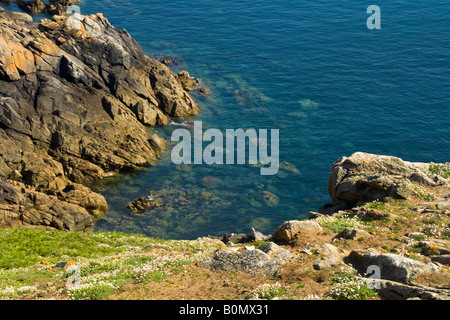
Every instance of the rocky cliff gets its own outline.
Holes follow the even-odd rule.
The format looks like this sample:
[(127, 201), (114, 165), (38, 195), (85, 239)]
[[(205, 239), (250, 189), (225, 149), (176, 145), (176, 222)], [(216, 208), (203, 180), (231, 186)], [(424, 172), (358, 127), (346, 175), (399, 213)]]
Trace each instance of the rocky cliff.
[(176, 75), (164, 65), (146, 56), (136, 41), (124, 30), (115, 29), (102, 14), (86, 16), (75, 14), (68, 16), (56, 15), (37, 24), (28, 14), (7, 11), (0, 9), (0, 227), (36, 225), (61, 229), (84, 230), (92, 224), (92, 218), (99, 217), (107, 207), (105, 199), (79, 184), (122, 171), (134, 170), (154, 164), (164, 147), (164, 141), (156, 136), (148, 137), (146, 126), (165, 125), (170, 117), (183, 117), (197, 115), (199, 108), (180, 84)]
[(343, 157), (332, 164), (331, 173), (328, 184), (328, 190), (333, 203), (325, 205), (320, 209), (321, 213), (331, 214), (343, 210), (351, 209), (356, 206), (374, 201), (386, 201), (390, 199), (410, 199), (416, 197), (425, 197), (423, 187), (435, 187), (448, 185), (448, 180), (443, 177), (438, 170), (433, 170), (433, 165), (435, 169), (441, 167), (448, 171), (448, 164), (435, 165), (428, 163), (422, 163), (405, 161), (397, 157), (371, 154), (362, 152), (357, 152), (348, 157)]

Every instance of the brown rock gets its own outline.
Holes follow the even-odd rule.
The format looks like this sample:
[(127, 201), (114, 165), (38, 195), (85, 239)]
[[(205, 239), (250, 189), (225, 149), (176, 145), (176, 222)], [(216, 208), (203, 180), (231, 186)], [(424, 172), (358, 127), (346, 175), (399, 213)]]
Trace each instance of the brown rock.
[(183, 70), (178, 73), (177, 78), (178, 81), (181, 85), (186, 91), (191, 91), (198, 87), (200, 84), (199, 80), (195, 78), (191, 78), (190, 74), (186, 71)]
[[(137, 170), (154, 164), (165, 148), (164, 140), (155, 135), (149, 138), (145, 126), (166, 125), (169, 117), (190, 116), (198, 114), (198, 106), (180, 84), (175, 74), (162, 64), (146, 56), (138, 44), (126, 31), (114, 28), (103, 15), (76, 16), (78, 29), (71, 28), (74, 17), (54, 15), (51, 19), (44, 19), (39, 23), (30, 20), (28, 16), (0, 11), (0, 178), (7, 178), (23, 184), (29, 191), (30, 197), (38, 201), (27, 202), (26, 211), (20, 209), (23, 204), (8, 205), (6, 198), (0, 201), (0, 209), (3, 215), (0, 219), (4, 225), (40, 225), (51, 228), (80, 229), (92, 225), (92, 217), (98, 218), (107, 207), (104, 198), (91, 192), (79, 184), (101, 178), (107, 174), (123, 171)], [(77, 1), (61, 1), (51, 0), (45, 7), (45, 12), (60, 11)], [(21, 5), (30, 12), (42, 10), (42, 1), (21, 1)]]
[(321, 231), (322, 229), (318, 223), (314, 221), (310, 220), (301, 221), (293, 220), (292, 221), (288, 221), (282, 224), (275, 232), (272, 237), (275, 242), (286, 242), (291, 240), (297, 234), (301, 232), (316, 231)]

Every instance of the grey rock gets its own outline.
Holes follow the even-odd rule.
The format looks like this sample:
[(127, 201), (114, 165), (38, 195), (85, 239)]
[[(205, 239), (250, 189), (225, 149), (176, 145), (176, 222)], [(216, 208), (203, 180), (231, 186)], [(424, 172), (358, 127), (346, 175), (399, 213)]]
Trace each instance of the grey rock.
[(286, 261), (286, 260), (295, 258), (295, 254), (286, 249), (279, 246), (273, 242), (268, 242), (264, 244), (259, 248), (259, 249), (269, 255), (271, 258), (280, 260), (282, 262)]
[(341, 255), (338, 250), (334, 245), (327, 243), (326, 243), (321, 246), (315, 251), (315, 254), (321, 256), (321, 258), (313, 263), (313, 268), (317, 270), (320, 270), (326, 268), (333, 267), (344, 263), (343, 262)]
[(431, 255), (430, 257), (434, 263), (435, 262), (441, 263), (441, 264), (450, 266), (450, 254), (444, 254), (440, 255)]
[(319, 245), (315, 244), (314, 244), (309, 243), (304, 246), (303, 247), (300, 252), (305, 254), (310, 255), (314, 254), (320, 247)]
[(373, 250), (353, 250), (344, 260), (345, 262), (350, 264), (361, 273), (365, 274), (369, 266), (378, 266), (381, 271), (381, 278), (384, 279), (405, 283), (409, 283), (421, 274), (426, 273), (438, 272), (439, 268), (432, 264), (428, 264), (395, 254), (385, 253), (380, 253)]
[(435, 204), (436, 209), (443, 210), (450, 210), (450, 202), (448, 201), (440, 201)]
[[(146, 56), (137, 42), (124, 30), (117, 29), (101, 14), (87, 16), (75, 15), (71, 16), (53, 15), (64, 11), (68, 4), (76, 0), (52, 0), (48, 2), (33, 0), (16, 2), (27, 12), (43, 12), (53, 14), (52, 19), (42, 19), (40, 23), (34, 22), (29, 15), (13, 13), (5, 10), (0, 12), (0, 39), (2, 44), (0, 50), (0, 177), (24, 184), (30, 190), (58, 197), (59, 202), (65, 202), (72, 218), (61, 213), (62, 207), (59, 203), (53, 212), (46, 212), (40, 208), (27, 207), (28, 211), (17, 216), (11, 210), (9, 200), (18, 201), (5, 193), (0, 205), (5, 205), (4, 224), (30, 224), (58, 228), (78, 228), (92, 224), (82, 217), (86, 211), (95, 219), (99, 218), (106, 207), (103, 197), (78, 186), (70, 191), (66, 187), (99, 179), (112, 173), (137, 170), (154, 164), (166, 147), (163, 139), (155, 135), (149, 138), (146, 126), (168, 124), (168, 117), (191, 116), (198, 114), (199, 109), (195, 102), (178, 82), (176, 75), (164, 65)], [(53, 202), (48, 199), (47, 207), (52, 208)], [(77, 208), (83, 208), (84, 212), (78, 214)]]
[[(450, 290), (443, 288), (437, 288), (418, 285), (406, 284), (388, 280), (380, 279), (377, 283), (378, 287), (376, 291), (381, 298), (385, 300), (450, 300)], [(367, 281), (367, 279), (363, 278), (362, 279)]]
[[(219, 270), (228, 272), (235, 271), (243, 271), (252, 274), (258, 274), (270, 276), (278, 276), (281, 272), (281, 263), (279, 259), (274, 259), (264, 252), (258, 249), (250, 250), (234, 248), (229, 248), (216, 250), (212, 256), (201, 261), (197, 264), (199, 265), (212, 270)], [(240, 252), (237, 250), (244, 250)]]

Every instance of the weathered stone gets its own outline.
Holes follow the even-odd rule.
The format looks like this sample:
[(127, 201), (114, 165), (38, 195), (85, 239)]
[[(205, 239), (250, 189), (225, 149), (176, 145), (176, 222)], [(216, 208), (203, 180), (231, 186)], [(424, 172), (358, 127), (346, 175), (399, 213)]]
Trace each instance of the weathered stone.
[(314, 269), (319, 270), (336, 266), (340, 264), (343, 264), (342, 258), (338, 250), (334, 245), (327, 243), (325, 243), (315, 251), (315, 255), (316, 254), (321, 256), (321, 258), (313, 263), (313, 265)]
[(314, 254), (320, 247), (319, 245), (310, 243), (306, 243), (308, 244), (304, 245), (300, 252), (305, 254), (310, 255)]
[(450, 254), (450, 242), (449, 240), (437, 239), (429, 239), (431, 240), (424, 241), (420, 241), (417, 245), (417, 247), (422, 248), (422, 254), (429, 256), (436, 255), (445, 255)]
[(378, 266), (381, 271), (381, 278), (383, 279), (406, 283), (409, 283), (421, 274), (425, 273), (438, 272), (439, 269), (434, 265), (425, 263), (395, 254), (385, 253), (380, 253), (369, 250), (353, 250), (345, 260), (347, 262), (352, 264), (352, 266), (363, 274), (367, 273), (367, 268), (372, 265)]
[[(427, 300), (450, 300), (450, 290), (442, 288), (436, 288), (419, 285), (409, 285), (393, 281), (380, 279), (377, 282), (378, 287), (377, 292), (380, 297), (385, 300), (410, 300), (414, 299)], [(367, 280), (368, 279), (360, 278), (363, 280)]]
[(247, 235), (243, 233), (239, 234), (233, 233), (229, 233), (231, 234), (226, 234), (222, 236), (221, 240), (226, 244), (235, 244), (237, 243)]
[(32, 21), (33, 21), (33, 17), (28, 14), (22, 12), (18, 12), (15, 11), (11, 12), (11, 18), (15, 20)]
[(434, 255), (430, 256), (433, 262), (437, 262), (445, 265), (449, 265), (450, 267), (450, 254), (443, 254), (441, 255)]
[(4, 179), (0, 178), (0, 228), (9, 227), (25, 227), (34, 226), (55, 229), (53, 228), (74, 231), (83, 231), (92, 227), (93, 220), (91, 215), (83, 207), (64, 201), (59, 200), (57, 197), (53, 196), (27, 188), (21, 183), (12, 184)]
[(267, 239), (269, 237), (256, 230), (254, 230), (244, 236), (243, 238), (239, 240), (239, 243), (250, 243), (256, 241), (262, 241)]
[(321, 231), (322, 229), (318, 223), (314, 221), (310, 220), (301, 221), (294, 220), (288, 221), (282, 224), (275, 232), (272, 237), (275, 242), (284, 242), (292, 240), (294, 236), (298, 233), (302, 232), (315, 231)]
[[(167, 67), (145, 55), (138, 43), (124, 30), (115, 29), (102, 14), (83, 16), (78, 14), (64, 15), (55, 15), (38, 23), (25, 14), (12, 13), (6, 10), (0, 12), (0, 177), (24, 183), (29, 188), (59, 197), (59, 201), (67, 203), (69, 211), (76, 215), (79, 208), (85, 208), (80, 217), (87, 212), (97, 220), (106, 208), (104, 199), (77, 185), (122, 171), (136, 170), (154, 164), (165, 148), (165, 141), (154, 134), (150, 138), (144, 125), (166, 125), (170, 116), (192, 116), (198, 113), (198, 106), (178, 82), (177, 76)], [(27, 212), (20, 216), (23, 223), (36, 225), (40, 223), (45, 227), (78, 228), (84, 224), (61, 213), (63, 206), (58, 203), (57, 214), (45, 214), (43, 210), (29, 207)], [(74, 4), (75, 0), (33, 0), (16, 2), (28, 12), (63, 13), (69, 4)], [(12, 221), (13, 214), (5, 214), (5, 220)]]
[(450, 210), (450, 202), (448, 201), (440, 201), (435, 204), (436, 209), (443, 210)]
[(104, 212), (108, 209), (106, 199), (101, 195), (93, 192), (88, 188), (79, 184), (68, 184), (62, 191), (58, 193), (58, 198), (64, 201), (75, 204), (86, 209), (94, 218), (98, 219), (102, 217)]
[(258, 249), (250, 250), (236, 248), (244, 251), (240, 252), (232, 249), (217, 249), (212, 256), (201, 261), (197, 264), (199, 265), (212, 270), (219, 270), (228, 272), (235, 271), (243, 271), (252, 274), (258, 274), (270, 276), (278, 276), (281, 271), (281, 261), (278, 259), (272, 259), (269, 255)]
[(165, 150), (166, 150), (166, 141), (162, 138), (158, 136), (155, 134), (154, 134), (150, 137), (149, 141), (152, 147), (161, 152)]
[(286, 249), (279, 246), (273, 242), (268, 242), (264, 244), (259, 248), (259, 249), (269, 255), (271, 258), (280, 260), (282, 263), (287, 260), (295, 258), (295, 254)]

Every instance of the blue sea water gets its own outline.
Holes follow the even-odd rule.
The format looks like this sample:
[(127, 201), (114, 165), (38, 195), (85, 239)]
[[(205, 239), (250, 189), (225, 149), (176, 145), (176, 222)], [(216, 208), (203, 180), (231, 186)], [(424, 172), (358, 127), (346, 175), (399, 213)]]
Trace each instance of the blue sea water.
[[(280, 161), (285, 163), (277, 175), (262, 177), (258, 168), (246, 165), (198, 165), (177, 167), (170, 161), (170, 147), (158, 164), (144, 172), (106, 179), (93, 186), (108, 199), (110, 207), (104, 218), (96, 223), (96, 230), (142, 233), (155, 237), (178, 239), (192, 239), (199, 236), (250, 231), (252, 227), (269, 234), (285, 220), (305, 218), (310, 210), (315, 211), (323, 204), (329, 202), (327, 183), (332, 162), (357, 151), (398, 156), (406, 160), (428, 162), (448, 162), (450, 156), (450, 2), (437, 0), (425, 1), (344, 0), (340, 1), (246, 0), (199, 0), (193, 1), (163, 0), (141, 1), (83, 0), (80, 5), (83, 14), (102, 12), (117, 28), (125, 28), (151, 57), (174, 57), (181, 63), (171, 66), (176, 73), (182, 69), (199, 78), (210, 91), (208, 98), (193, 94), (202, 111), (195, 119), (203, 121), (204, 128), (231, 129), (280, 129)], [(128, 202), (147, 194), (152, 189), (162, 195), (166, 207), (135, 216), (125, 208)], [(368, 6), (373, 4), (381, 7), (381, 30), (369, 30), (366, 25)], [(166, 127), (150, 129), (170, 140), (171, 132), (180, 125), (173, 124)], [(268, 202), (263, 199), (264, 191), (276, 196)], [(194, 118), (183, 122), (189, 129)]]

